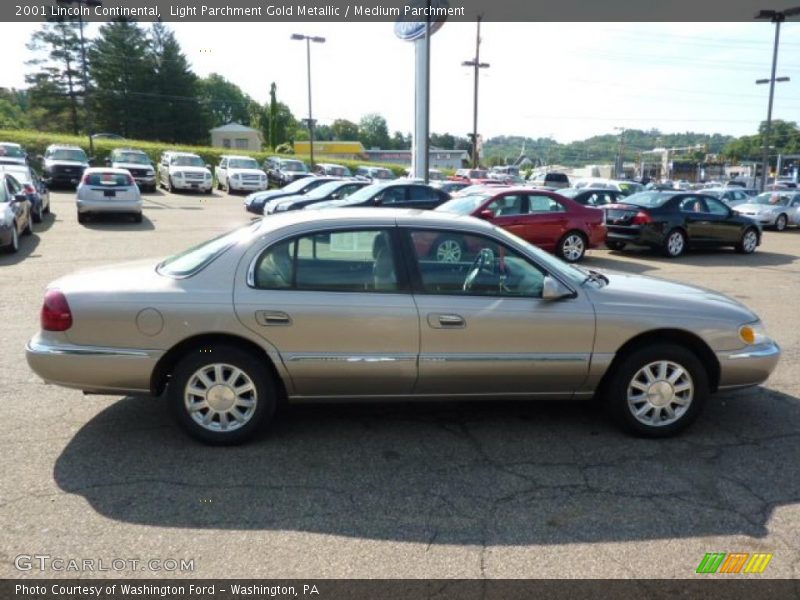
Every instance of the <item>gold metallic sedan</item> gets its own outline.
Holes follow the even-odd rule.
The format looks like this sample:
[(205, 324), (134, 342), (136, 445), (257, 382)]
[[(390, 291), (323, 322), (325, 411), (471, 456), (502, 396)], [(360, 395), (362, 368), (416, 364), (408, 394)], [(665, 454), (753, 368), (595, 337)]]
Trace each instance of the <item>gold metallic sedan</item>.
[[(26, 346), (29, 366), (47, 382), (100, 394), (140, 393), (165, 396), (185, 431), (210, 444), (242, 443), (273, 417), (278, 403), (362, 398), (378, 401), (421, 399), (575, 399), (595, 397), (606, 403), (619, 424), (635, 434), (653, 437), (672, 435), (692, 423), (713, 391), (756, 385), (766, 380), (778, 361), (780, 350), (767, 336), (757, 316), (741, 304), (716, 292), (646, 277), (593, 271), (564, 263), (483, 220), (423, 211), (381, 209), (296, 211), (265, 218), (157, 263), (145, 261), (78, 273), (55, 281), (46, 290), (39, 333)], [(459, 237), (465, 250), (459, 262), (438, 262), (433, 250), (441, 236)]]

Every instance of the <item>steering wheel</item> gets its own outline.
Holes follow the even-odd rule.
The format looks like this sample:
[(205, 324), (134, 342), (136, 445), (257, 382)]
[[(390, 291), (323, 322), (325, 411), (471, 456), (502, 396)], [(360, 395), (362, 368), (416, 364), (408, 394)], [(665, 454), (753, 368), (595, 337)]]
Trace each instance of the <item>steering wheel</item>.
[(474, 261), (466, 278), (462, 287), (463, 291), (470, 291), (474, 282), (480, 273), (488, 266), (494, 267), (494, 254), (490, 248), (484, 248), (479, 252)]

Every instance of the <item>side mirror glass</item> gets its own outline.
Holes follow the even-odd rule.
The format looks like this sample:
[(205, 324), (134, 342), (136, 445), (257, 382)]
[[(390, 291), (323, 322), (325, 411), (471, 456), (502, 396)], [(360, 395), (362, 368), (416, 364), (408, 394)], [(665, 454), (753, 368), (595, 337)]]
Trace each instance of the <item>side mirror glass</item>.
[(375, 206), (380, 206), (382, 203), (383, 205), (383, 196), (381, 195), (374, 198), (374, 202), (373, 202)]
[(544, 277), (543, 285), (542, 298), (548, 300), (558, 300), (563, 298), (572, 296), (573, 292), (558, 280), (549, 275)]
[(485, 220), (490, 220), (495, 218), (495, 215), (493, 211), (488, 209), (483, 209), (478, 215), (478, 217)]
[(24, 194), (15, 194), (14, 197), (14, 202), (18, 203), (27, 201), (27, 196)]

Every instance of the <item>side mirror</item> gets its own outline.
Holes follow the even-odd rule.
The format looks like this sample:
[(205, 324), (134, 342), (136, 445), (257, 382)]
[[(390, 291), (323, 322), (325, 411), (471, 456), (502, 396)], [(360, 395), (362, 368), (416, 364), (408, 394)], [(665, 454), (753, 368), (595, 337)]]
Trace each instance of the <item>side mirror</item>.
[(491, 210), (487, 209), (484, 209), (478, 214), (478, 218), (486, 220), (490, 220), (495, 218), (495, 213)]
[(16, 203), (26, 202), (28, 197), (24, 194), (15, 194), (13, 200)]
[(383, 204), (383, 197), (382, 195), (375, 198), (374, 197), (373, 203), (375, 206), (379, 206)]
[(567, 297), (573, 296), (573, 292), (558, 280), (549, 275), (544, 277), (543, 285), (542, 298), (546, 300), (558, 300)]

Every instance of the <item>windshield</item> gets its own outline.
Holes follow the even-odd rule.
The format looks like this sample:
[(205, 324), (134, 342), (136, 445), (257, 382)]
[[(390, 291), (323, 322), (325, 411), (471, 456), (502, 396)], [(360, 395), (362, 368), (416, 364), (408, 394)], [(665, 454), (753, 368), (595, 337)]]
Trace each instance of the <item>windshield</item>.
[(658, 192), (643, 192), (629, 196), (620, 202), (643, 207), (658, 207), (664, 204), (668, 199), (672, 197), (671, 195)]
[(453, 199), (441, 205), (434, 210), (438, 211), (452, 213), (462, 215), (470, 215), (491, 196), (487, 194), (474, 194)]
[(324, 172), (329, 175), (333, 176), (342, 177), (350, 177), (351, 173), (348, 168), (342, 166), (334, 165), (330, 165), (325, 167), (324, 168)]
[(306, 198), (324, 198), (331, 194), (344, 185), (338, 181), (331, 181), (314, 188), (314, 189), (306, 194)]
[(252, 169), (259, 169), (259, 166), (256, 160), (248, 158), (242, 158), (240, 159), (230, 159), (228, 165), (229, 168)]
[(644, 186), (640, 184), (628, 182), (619, 182), (618, 186), (621, 192), (626, 195), (630, 195), (638, 193), (644, 191)]
[(788, 195), (771, 192), (767, 193), (762, 193), (750, 200), (750, 203), (764, 205), (780, 205), (784, 206), (788, 205), (790, 199)]
[(262, 222), (258, 220), (254, 222), (212, 239), (166, 259), (157, 266), (157, 273), (172, 277), (185, 277), (195, 273), (207, 265), (231, 247), (249, 240)]
[(185, 166), (204, 167), (205, 165), (200, 157), (195, 155), (179, 155), (173, 157), (170, 164), (174, 166)]
[(372, 177), (376, 179), (394, 179), (393, 175), (391, 171), (387, 169), (372, 169)]
[(286, 185), (280, 189), (280, 193), (303, 193), (324, 183), (317, 179), (309, 177), (307, 178), (303, 178)]
[(82, 162), (87, 162), (87, 157), (84, 151), (80, 149), (57, 149), (50, 152), (48, 156), (49, 159), (58, 160)]
[(348, 196), (345, 199), (337, 200), (337, 205), (347, 205), (356, 204), (368, 200), (387, 187), (385, 184), (373, 184), (364, 187)]
[(557, 193), (568, 198), (573, 198), (579, 194), (581, 190), (574, 188), (564, 188), (557, 191), (559, 192)]
[(299, 172), (307, 172), (307, 169), (304, 163), (298, 160), (284, 160), (281, 165), (281, 169), (286, 171)]
[(116, 152), (113, 157), (113, 161), (115, 162), (150, 165), (150, 158), (146, 154), (137, 152)]
[(0, 144), (0, 156), (12, 157), (17, 158), (24, 158), (25, 154), (20, 147), (15, 145), (9, 144)]

